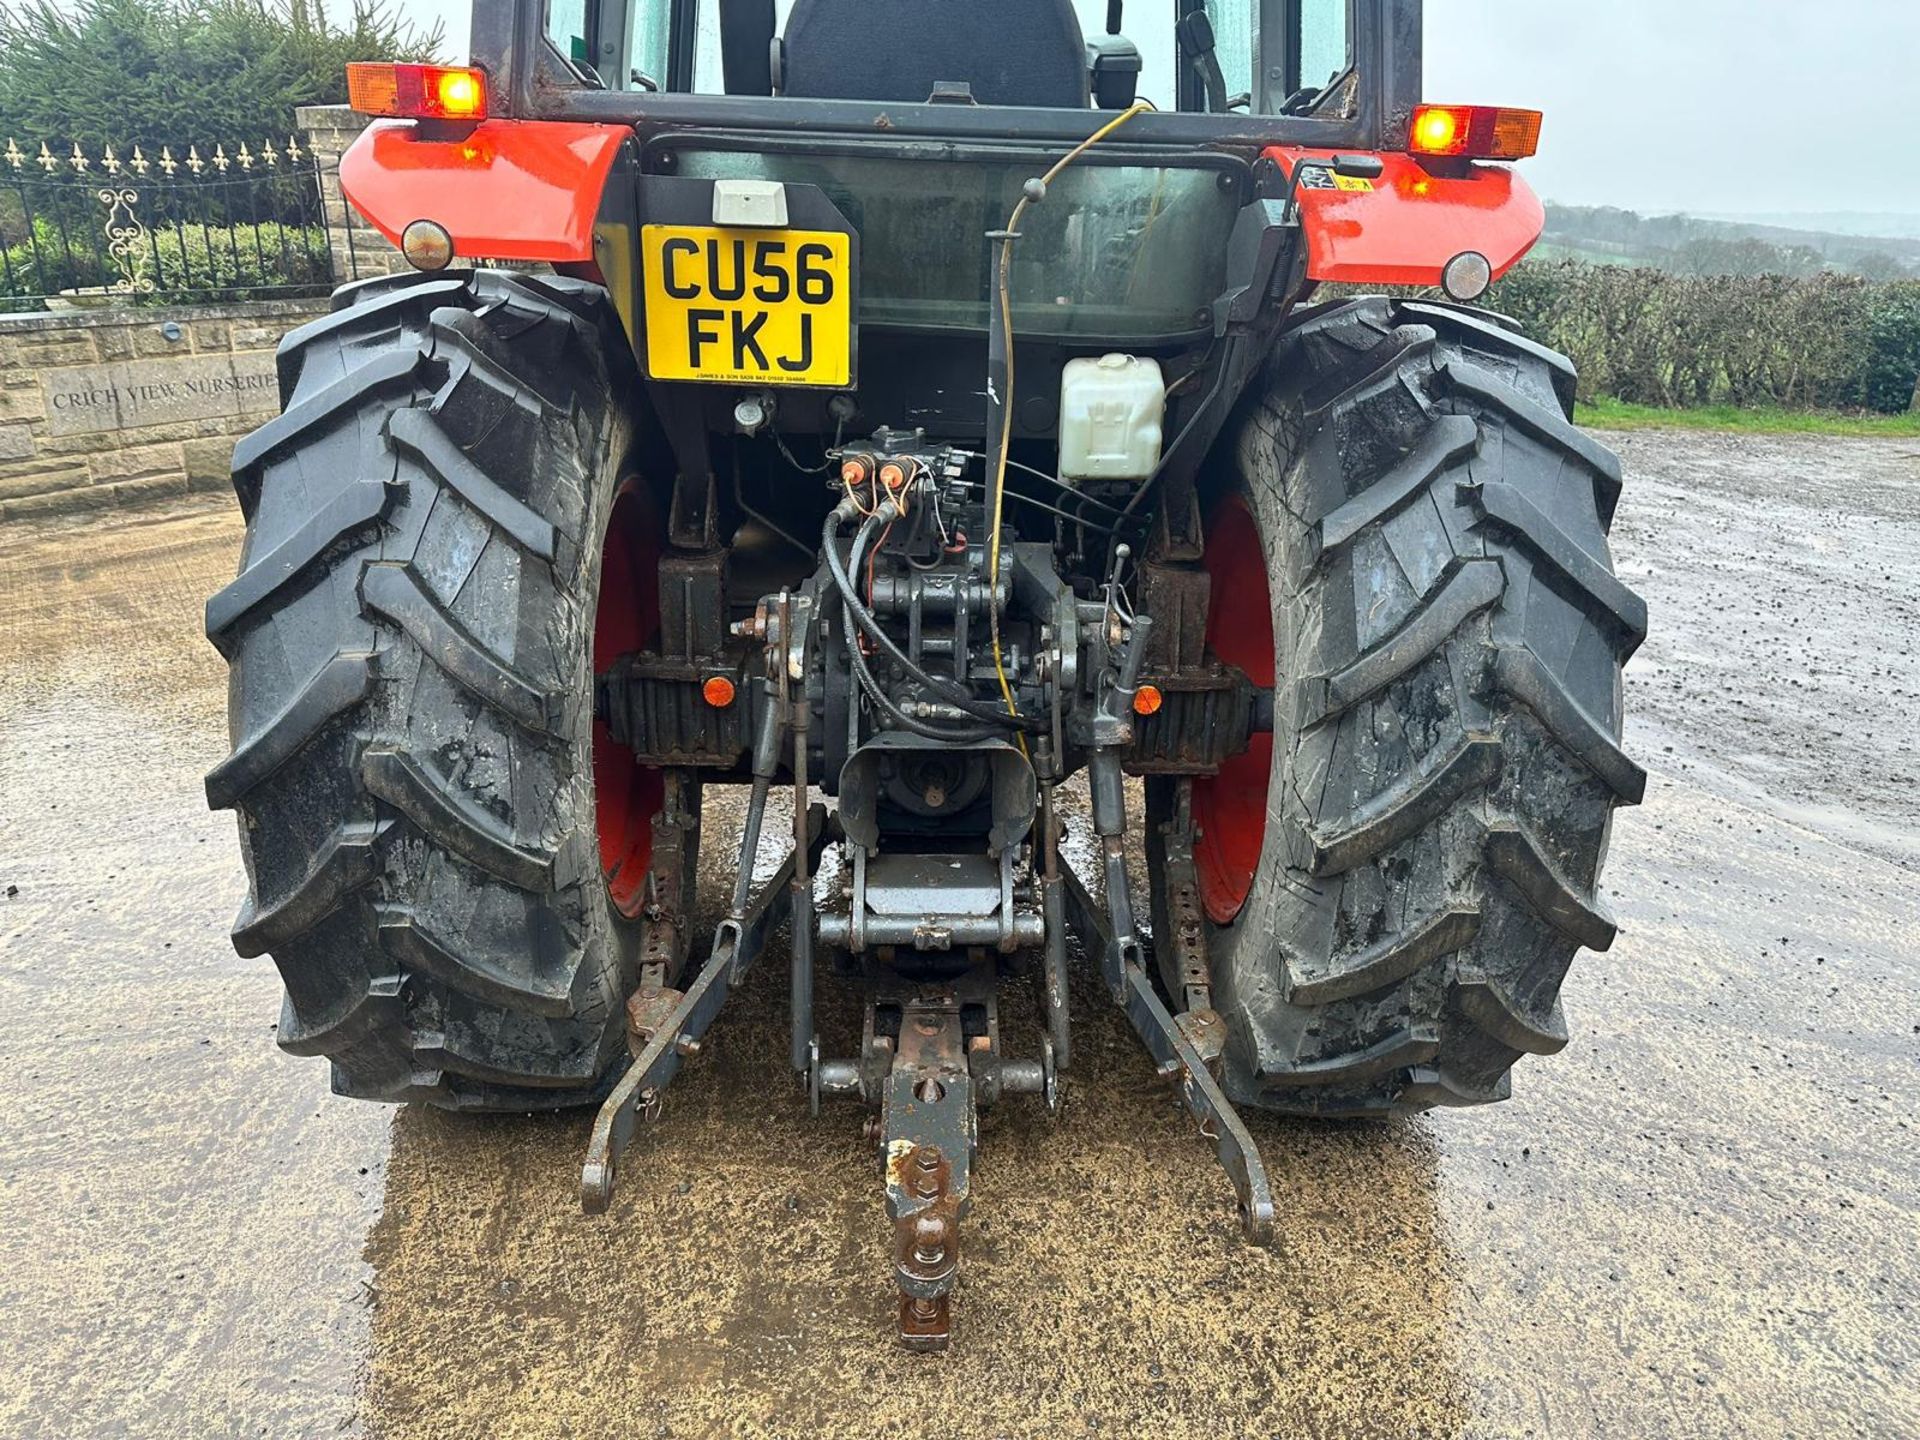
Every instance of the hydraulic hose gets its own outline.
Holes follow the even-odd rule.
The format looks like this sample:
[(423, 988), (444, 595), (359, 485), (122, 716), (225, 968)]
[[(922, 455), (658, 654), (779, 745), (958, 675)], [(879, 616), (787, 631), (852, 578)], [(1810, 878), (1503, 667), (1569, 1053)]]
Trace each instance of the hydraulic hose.
[(907, 715), (879, 686), (860, 651), (858, 637), (848, 616), (846, 640), (851, 668), (862, 690), (875, 705), (900, 727), (921, 736), (949, 743), (974, 744), (993, 738), (997, 732), (987, 727), (971, 730), (950, 729)]
[[(885, 631), (858, 595), (856, 586), (851, 602), (863, 632), (869, 634), (910, 677), (930, 689), (946, 702), (974, 717), (1002, 729), (1041, 731), (1045, 728), (1039, 721), (1004, 712), (996, 705), (975, 699), (956, 681), (939, 679), (911, 659)], [(887, 517), (877, 511), (857, 533), (848, 561), (849, 579), (860, 572), (869, 544)], [(989, 609), (996, 616), (998, 609), (990, 592)]]
[[(993, 732), (985, 729), (955, 730), (908, 716), (877, 683), (861, 650), (845, 571), (839, 563), (836, 547), (838, 529), (843, 518), (849, 518), (840, 508), (829, 516), (823, 536), (823, 548), (841, 594), (846, 643), (850, 666), (862, 691), (876, 707), (902, 728), (924, 737), (951, 743), (972, 744), (991, 737)], [(856, 569), (860, 545), (856, 540), (853, 563)], [(861, 536), (870, 533), (863, 527)]]
[[(1141, 101), (1106, 122), (1064, 155), (1040, 177), (1027, 182), (1003, 230), (989, 235), (996, 242), (995, 303), (989, 318), (987, 391), (988, 421), (987, 499), (990, 591), (997, 591), (1001, 560), (1001, 539), (1014, 398), (1014, 356), (1012, 299), (1012, 263), (1014, 242), (1019, 238), (1019, 226), (1030, 205), (1043, 201), (1051, 184), (1078, 159), (1132, 118), (1153, 108), (1149, 102)], [(991, 652), (1007, 715), (1021, 721), (1004, 665), (996, 606), (989, 610)], [(1045, 730), (1046, 726), (1022, 722), (1021, 730)]]
[[(837, 552), (838, 533), (845, 516), (845, 507), (837, 507), (828, 517), (823, 530), (822, 546), (830, 572), (852, 622), (912, 679), (949, 704), (986, 723), (1005, 729), (1040, 732), (1044, 727), (1041, 722), (1005, 712), (997, 706), (966, 696), (954, 682), (939, 680), (913, 661), (883, 629), (862, 601), (849, 573), (849, 566), (856, 571), (875, 530), (889, 519), (890, 500), (865, 520), (854, 541), (848, 563), (843, 564)], [(889, 703), (889, 713), (900, 717)]]

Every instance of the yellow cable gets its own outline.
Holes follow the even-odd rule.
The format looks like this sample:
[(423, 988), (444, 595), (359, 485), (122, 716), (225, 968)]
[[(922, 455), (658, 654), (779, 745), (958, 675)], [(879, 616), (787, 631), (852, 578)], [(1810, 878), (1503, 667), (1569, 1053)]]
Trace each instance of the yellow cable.
[[(997, 591), (1000, 566), (1000, 538), (1014, 395), (1014, 347), (1011, 302), (1011, 258), (1015, 234), (1031, 200), (1024, 192), (1013, 210), (1006, 227), (1008, 237), (1002, 244), (998, 265), (997, 296), (1006, 344), (1006, 394), (1002, 402), (1002, 425), (993, 489), (994, 502), (990, 525), (989, 607), (992, 654), (1001, 692), (1010, 716), (1018, 717), (1018, 711), (1004, 667), (998, 627)], [(1093, 132), (1058, 161), (1041, 177), (1043, 187), (1049, 187), (1070, 164), (1135, 116), (1155, 108), (1141, 100)], [(1023, 734), (1016, 731), (1016, 739), (1024, 756), (1028, 753)]]

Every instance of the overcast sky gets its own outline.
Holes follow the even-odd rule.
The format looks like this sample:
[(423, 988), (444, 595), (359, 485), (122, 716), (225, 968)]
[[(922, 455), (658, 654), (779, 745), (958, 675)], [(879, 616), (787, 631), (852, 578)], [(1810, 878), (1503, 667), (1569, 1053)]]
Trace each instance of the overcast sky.
[[(1535, 187), (1557, 202), (1698, 213), (1901, 212), (1920, 215), (1920, 0), (1467, 0), (1426, 0), (1427, 99), (1518, 104), (1546, 111), (1541, 155), (1524, 167)], [(397, 0), (403, 12), (427, 22), (444, 17), (451, 51), (465, 52), (468, 0)]]
[(1546, 111), (1541, 155), (1525, 167), (1536, 188), (1562, 203), (1616, 204), (1635, 209), (1744, 213), (1835, 211), (1920, 213), (1920, 2), (1905, 0), (1609, 0), (1599, 4), (1543, 0), (1426, 0), (1428, 99), (1517, 103)]

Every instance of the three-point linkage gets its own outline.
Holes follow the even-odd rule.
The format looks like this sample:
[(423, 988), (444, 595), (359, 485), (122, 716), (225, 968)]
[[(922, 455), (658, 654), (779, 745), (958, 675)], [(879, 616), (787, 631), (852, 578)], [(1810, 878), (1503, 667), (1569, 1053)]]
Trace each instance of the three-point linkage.
[[(1211, 1008), (1203, 925), (1176, 920), (1175, 1014), (1154, 986), (1129, 884), (1123, 761), (1152, 620), (1081, 600), (1013, 559), (1006, 585), (989, 583), (936, 505), (939, 492), (961, 504), (960, 473), (949, 455), (888, 452), (863, 458), (825, 537), (833, 572), (803, 592), (769, 597), (740, 632), (764, 643), (764, 674), (754, 681), (753, 778), (729, 911), (684, 992), (650, 966), (628, 1008), (634, 1062), (597, 1117), (581, 1182), (585, 1208), (605, 1211), (623, 1151), (759, 954), (779, 917), (791, 917), (790, 1058), (817, 1110), (825, 1099), (858, 1100), (875, 1112), (866, 1123), (884, 1175), (899, 1341), (916, 1350), (947, 1346), (982, 1109), (1011, 1096), (1033, 1096), (1053, 1110), (1070, 1050), (1067, 927), (1075, 929), (1163, 1075), (1174, 1082), (1235, 1186), (1245, 1236), (1267, 1244), (1274, 1228), (1272, 1195), (1256, 1147), (1217, 1082), (1219, 1023)], [(1014, 609), (1016, 597), (1045, 616), (1045, 626), (1021, 623), (1007, 647), (1021, 706), (960, 703), (968, 607)], [(823, 1055), (813, 1015), (816, 946), (867, 996), (861, 1043), (852, 1059)], [(1102, 898), (1064, 861), (1057, 791), (1070, 753), (1087, 766)], [(1043, 1026), (1037, 1058), (1015, 1058), (1003, 1042), (1000, 986), (1037, 949)], [(767, 882), (752, 885), (768, 799), (784, 765), (793, 783), (795, 832), (783, 862)], [(885, 673), (909, 676), (907, 699), (892, 704), (903, 724), (863, 725), (852, 678), (870, 694), (891, 644), (904, 662)], [(899, 532), (924, 535), (950, 572), (916, 560), (877, 578), (866, 549)], [(1185, 804), (1164, 830), (1173, 896), (1191, 889), (1191, 823)], [(838, 805), (832, 820), (812, 801), (814, 756), (827, 755)], [(816, 906), (816, 861), (831, 834), (844, 863)], [(838, 562), (836, 529), (861, 521), (848, 561)], [(956, 673), (943, 679), (919, 668), (935, 654), (951, 654)], [(905, 647), (883, 631), (879, 619), (905, 615)], [(938, 616), (960, 633), (936, 650)], [(911, 515), (932, 511), (932, 532), (914, 531)], [(655, 865), (674, 864), (674, 847), (659, 845)]]

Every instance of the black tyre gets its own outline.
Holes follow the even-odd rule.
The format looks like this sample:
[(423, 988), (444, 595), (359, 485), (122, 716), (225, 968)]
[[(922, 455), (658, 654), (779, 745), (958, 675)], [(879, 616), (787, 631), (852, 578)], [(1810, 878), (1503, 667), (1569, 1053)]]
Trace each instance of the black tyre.
[(242, 956), (271, 953), (287, 987), (278, 1040), (291, 1053), (329, 1057), (337, 1093), (478, 1109), (553, 1108), (601, 1094), (625, 1054), (623, 1002), (634, 982), (653, 820), (662, 780), (595, 736), (592, 708), (594, 653), (637, 647), (656, 615), (648, 501), (637, 485), (617, 486), (633, 434), (631, 353), (602, 291), (570, 280), (482, 273), (373, 283), (341, 291), (333, 314), (289, 334), (278, 352), (284, 413), (236, 446), (233, 477), (248, 529), (239, 577), (207, 604), (207, 635), (229, 660), (232, 755), (207, 777), (209, 804), (237, 810), (250, 891), (232, 937)]
[(1606, 950), (1615, 933), (1595, 894), (1615, 805), (1640, 800), (1645, 774), (1621, 749), (1621, 666), (1646, 633), (1645, 604), (1614, 578), (1607, 537), (1621, 481), (1617, 459), (1571, 424), (1571, 365), (1479, 312), (1370, 298), (1306, 311), (1284, 336), (1248, 409), (1208, 512), (1207, 563), (1215, 578), (1209, 640), (1218, 654), (1276, 690), (1274, 732), (1194, 791), (1197, 872), (1210, 923), (1217, 1006), (1228, 1021), (1227, 1081), (1238, 1099), (1278, 1110), (1324, 1114), (1373, 1113), (1502, 1100), (1520, 1054), (1556, 1052), (1568, 1041), (1558, 991), (1578, 949)]

